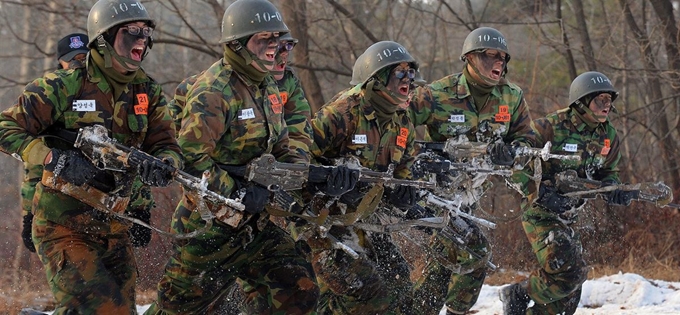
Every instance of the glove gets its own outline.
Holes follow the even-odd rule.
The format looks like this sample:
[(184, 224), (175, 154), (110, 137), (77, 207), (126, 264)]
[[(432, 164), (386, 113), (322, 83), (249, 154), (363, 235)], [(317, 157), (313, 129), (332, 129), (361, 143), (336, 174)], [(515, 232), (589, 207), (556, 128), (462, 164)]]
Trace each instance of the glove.
[(311, 184), (312, 182), (313, 189), (320, 190), (330, 196), (340, 196), (353, 189), (354, 189), (359, 177), (359, 171), (351, 169), (345, 166), (329, 167), (310, 165), (308, 179)]
[(564, 196), (558, 192), (554, 187), (544, 185), (540, 185), (539, 192), (539, 196), (536, 202), (545, 209), (557, 214), (561, 214), (567, 211), (580, 204), (581, 202), (580, 198), (575, 198)]
[(358, 182), (353, 189), (340, 196), (339, 201), (344, 204), (350, 206), (354, 207), (358, 206), (361, 201), (365, 195), (370, 189), (371, 185), (367, 183), (363, 182)]
[(63, 151), (58, 149), (51, 149), (51, 160), (45, 164), (45, 169), (49, 171), (54, 172), (62, 179), (77, 186), (81, 186), (94, 177), (99, 170), (80, 151), (70, 150)]
[(632, 199), (639, 199), (639, 190), (627, 191), (619, 189), (615, 190), (610, 192), (608, 198), (607, 202), (611, 205), (624, 206), (630, 206)]
[[(128, 230), (128, 234), (131, 240), (133, 247), (143, 247), (147, 246), (151, 239), (151, 229), (143, 226), (136, 223), (133, 223), (132, 227)], [(133, 209), (126, 210), (125, 214), (130, 217), (140, 220), (150, 225), (151, 213), (150, 209), (141, 209), (137, 208)]]
[(514, 162), (514, 155), (509, 146), (501, 142), (496, 143), (492, 143), (487, 147), (487, 151), (491, 159), (492, 163), (499, 165), (512, 166)]
[(24, 216), (23, 217), (23, 227), (21, 235), (24, 244), (27, 249), (31, 252), (36, 252), (35, 246), (32, 240), (32, 228), (33, 214), (29, 213)]
[(417, 191), (416, 187), (400, 185), (395, 189), (390, 192), (389, 197), (389, 202), (394, 206), (400, 209), (404, 210), (408, 210), (412, 208), (416, 204), (417, 198)]
[(269, 202), (270, 196), (270, 191), (265, 187), (258, 184), (253, 184), (247, 185), (238, 185), (244, 187), (234, 191), (231, 198), (240, 198), (242, 203), (245, 207), (245, 211), (252, 214), (256, 214), (261, 213), (264, 209), (265, 205)]
[(168, 186), (172, 179), (175, 170), (170, 159), (163, 159), (162, 162), (154, 160), (144, 160), (139, 166), (139, 172), (140, 180), (145, 184), (151, 186), (159, 187), (163, 187)]

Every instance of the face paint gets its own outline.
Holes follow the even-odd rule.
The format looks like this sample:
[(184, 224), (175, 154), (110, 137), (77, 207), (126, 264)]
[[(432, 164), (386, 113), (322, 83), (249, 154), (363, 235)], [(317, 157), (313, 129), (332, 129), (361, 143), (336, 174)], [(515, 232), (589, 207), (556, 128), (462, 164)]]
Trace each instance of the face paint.
[(273, 67), (272, 72), (276, 80), (280, 80), (283, 78), (285, 67), (288, 63), (289, 53), (295, 47), (295, 43), (291, 41), (281, 42), (280, 45), (277, 56), (277, 64)]
[(506, 54), (497, 50), (488, 49), (473, 54), (470, 62), (484, 80), (493, 85), (496, 85), (501, 79), (506, 64), (505, 64), (507, 56)]
[(278, 42), (279, 32), (262, 32), (254, 35), (250, 38), (246, 46), (248, 50), (263, 62), (264, 69), (255, 61), (253, 61), (252, 65), (262, 71), (268, 71), (273, 69), (275, 63), (275, 59), (278, 48)]
[[(130, 59), (133, 61), (141, 62), (146, 48), (148, 38), (144, 34), (143, 28), (148, 28), (144, 22), (136, 22), (131, 24), (124, 26), (119, 29), (114, 42), (113, 47), (118, 56)], [(137, 27), (141, 29), (137, 35), (131, 35), (127, 28), (127, 26)], [(126, 70), (136, 69), (140, 66), (126, 63)], [(118, 60), (114, 59), (114, 67), (116, 67), (115, 63), (118, 63)]]
[(410, 87), (412, 81), (415, 76), (415, 69), (410, 68), (409, 63), (402, 63), (394, 68), (390, 73), (386, 87), (396, 98), (403, 102), (408, 98)]
[(589, 108), (593, 113), (597, 121), (601, 122), (605, 122), (609, 113), (611, 112), (612, 106), (612, 99), (611, 94), (607, 93), (602, 93), (592, 99), (589, 104)]

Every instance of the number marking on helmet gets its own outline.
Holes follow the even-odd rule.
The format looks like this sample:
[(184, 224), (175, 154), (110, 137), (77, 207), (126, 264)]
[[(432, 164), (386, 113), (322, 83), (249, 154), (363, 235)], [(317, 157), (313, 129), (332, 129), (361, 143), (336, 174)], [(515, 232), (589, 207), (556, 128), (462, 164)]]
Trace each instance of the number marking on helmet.
[(282, 18), (279, 12), (278, 11), (274, 13), (273, 14), (269, 12), (255, 13), (255, 17), (258, 23), (267, 22), (272, 21), (270, 20), (275, 19), (282, 22)]
[[(115, 6), (110, 7), (113, 9), (115, 14), (117, 15), (120, 13), (129, 11), (130, 8), (129, 8), (127, 3), (119, 3), (118, 8)], [(141, 2), (137, 1), (130, 4), (131, 7), (137, 7), (140, 9), (138, 10), (146, 11), (145, 7), (144, 6)]]

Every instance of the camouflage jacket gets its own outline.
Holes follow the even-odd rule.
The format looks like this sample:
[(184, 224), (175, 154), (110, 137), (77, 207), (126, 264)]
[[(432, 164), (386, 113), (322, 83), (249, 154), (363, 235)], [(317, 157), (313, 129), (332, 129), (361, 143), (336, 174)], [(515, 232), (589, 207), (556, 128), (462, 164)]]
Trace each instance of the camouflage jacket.
[[(600, 181), (620, 182), (618, 164), (621, 158), (620, 149), (620, 142), (616, 130), (608, 120), (603, 123), (596, 124), (595, 129), (591, 128), (573, 108), (568, 107), (534, 121), (536, 145), (543, 147), (548, 140), (552, 143), (551, 153), (565, 155), (577, 154), (581, 156), (581, 161), (558, 160), (554, 159), (542, 162), (542, 180), (554, 181), (555, 174), (570, 169), (576, 170), (579, 177)], [(522, 186), (523, 194), (533, 200), (535, 195), (536, 187), (526, 174)]]
[(186, 78), (181, 81), (176, 88), (174, 92), (174, 96), (168, 103), (167, 107), (170, 114), (174, 121), (174, 125), (178, 133), (181, 127), (182, 118), (182, 114), (186, 104), (186, 98), (188, 91), (191, 87), (196, 81), (200, 73)]
[(209, 170), (212, 176), (209, 181), (209, 188), (226, 196), (230, 196), (235, 184), (234, 179), (219, 165), (243, 165), (265, 153), (272, 153), (279, 161), (293, 163), (309, 163), (309, 157), (306, 152), (302, 153), (289, 147), (288, 131), (283, 116), (283, 102), (272, 76), (267, 76), (260, 86), (249, 84), (227, 64), (220, 59), (199, 76), (187, 95), (187, 101), (181, 128), (178, 134), (178, 142), (185, 155), (185, 170), (192, 175), (200, 177), (204, 170)]
[(288, 127), (290, 147), (301, 152), (308, 152), (312, 142), (311, 115), (311, 108), (306, 98), (299, 79), (295, 74), (292, 68), (285, 67), (283, 79), (276, 81), (284, 104), (284, 118)]
[[(35, 155), (36, 148), (58, 146), (62, 149), (74, 149), (71, 144), (67, 144), (44, 140), (38, 137), (52, 134), (55, 129), (64, 129), (75, 132), (82, 127), (94, 125), (104, 125), (110, 132), (110, 136), (123, 145), (138, 148), (159, 158), (171, 158), (177, 167), (182, 158), (176, 141), (171, 119), (165, 110), (166, 102), (159, 85), (140, 69), (132, 82), (128, 84), (128, 89), (114, 102), (112, 89), (97, 66), (90, 62), (87, 68), (60, 70), (45, 75), (27, 85), (15, 105), (0, 114), (0, 150), (6, 153), (26, 160)], [(46, 188), (39, 194), (38, 207), (44, 208), (46, 219), (61, 224), (67, 223), (73, 217), (91, 209), (76, 199), (56, 191)]]
[(506, 143), (517, 141), (521, 144), (532, 146), (534, 140), (527, 138), (531, 129), (531, 120), (528, 107), (524, 99), (522, 90), (516, 85), (503, 80), (493, 89), (485, 105), (478, 111), (475, 106), (473, 98), (470, 93), (466, 77), (461, 72), (445, 77), (430, 84), (416, 89), (408, 111), (414, 126), (426, 125), (429, 135), (433, 141), (445, 141), (449, 138), (466, 135), (470, 141), (491, 143), (501, 139)]
[(363, 90), (358, 86), (348, 92), (347, 96), (326, 105), (318, 112), (312, 122), (314, 140), (310, 151), (313, 157), (338, 158), (348, 156), (354, 156), (358, 158), (362, 166), (377, 171), (385, 172), (390, 164), (395, 164), (394, 178), (412, 179), (411, 168), (414, 161), (414, 153), (415, 129), (407, 116), (403, 111), (399, 111), (395, 120), (387, 124), (384, 131), (379, 128), (373, 107), (365, 99)]

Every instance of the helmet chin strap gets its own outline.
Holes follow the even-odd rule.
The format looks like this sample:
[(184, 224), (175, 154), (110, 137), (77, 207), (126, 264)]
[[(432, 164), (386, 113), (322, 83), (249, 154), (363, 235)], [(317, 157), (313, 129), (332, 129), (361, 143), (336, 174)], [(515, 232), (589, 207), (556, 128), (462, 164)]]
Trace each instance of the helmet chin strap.
[(274, 62), (260, 59), (257, 55), (253, 54), (250, 50), (242, 46), (241, 43), (235, 40), (230, 43), (231, 49), (245, 60), (245, 64), (247, 65), (254, 61), (260, 69), (265, 69), (264, 72), (275, 64)]
[(130, 58), (125, 57), (118, 55), (111, 45), (100, 35), (97, 39), (97, 45), (100, 51), (104, 57), (105, 63), (106, 68), (112, 68), (112, 58), (116, 59), (121, 66), (125, 69), (129, 71), (135, 71), (138, 69), (128, 67), (127, 63), (139, 67), (141, 64), (141, 60), (137, 61)]

